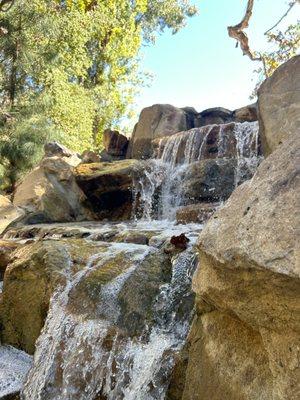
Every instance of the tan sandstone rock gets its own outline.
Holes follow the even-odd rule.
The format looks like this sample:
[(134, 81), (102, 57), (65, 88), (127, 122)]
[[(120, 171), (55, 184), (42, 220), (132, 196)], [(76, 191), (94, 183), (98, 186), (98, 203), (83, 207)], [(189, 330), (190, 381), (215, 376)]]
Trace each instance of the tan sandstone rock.
[(101, 251), (99, 244), (81, 239), (62, 239), (58, 241), (47, 240), (23, 245), (11, 254), (11, 263), (7, 266), (4, 277), (3, 296), (1, 307), (1, 325), (3, 329), (1, 335), (1, 341), (22, 349), (31, 354), (35, 351), (35, 342), (39, 335), (48, 312), (50, 297), (57, 286), (64, 283), (67, 275), (84, 267), (89, 257), (93, 254)]
[(300, 159), (299, 138), (291, 137), (261, 164), (253, 178), (236, 189), (224, 207), (220, 209), (208, 223), (200, 236), (199, 246), (200, 256), (200, 264), (194, 279), (194, 287), (197, 297), (197, 315), (190, 338), (190, 359), (188, 369), (184, 400), (287, 400), (299, 398), (300, 392), (299, 382), (300, 314), (300, 282), (299, 245), (296, 234), (297, 218), (299, 207), (299, 165)]
[(182, 207), (178, 209), (176, 213), (176, 217), (177, 223), (181, 224), (192, 223), (205, 223), (214, 213), (219, 205), (219, 203), (196, 203), (198, 204), (193, 204)]
[(9, 225), (14, 222), (20, 219), (21, 219), (24, 214), (24, 212), (19, 208), (12, 204), (8, 197), (0, 195), (0, 234), (2, 234)]
[(127, 154), (127, 157), (131, 158), (142, 159), (151, 157), (153, 152), (151, 144), (151, 140), (165, 136), (169, 136), (177, 132), (188, 130), (194, 126), (193, 122), (190, 121), (188, 117), (188, 112), (183, 109), (178, 108), (171, 105), (163, 104), (157, 104), (143, 109), (140, 115), (139, 120), (134, 130)]
[(294, 57), (279, 67), (270, 78), (266, 79), (258, 91), (258, 102), (259, 114), (260, 130), (264, 152), (267, 155), (274, 151), (282, 142), (290, 136), (294, 137), (300, 134), (300, 55)]
[(27, 214), (23, 222), (29, 223), (52, 222), (66, 222), (88, 218), (88, 212), (83, 208), (82, 203), (86, 198), (76, 183), (73, 173), (73, 168), (62, 157), (51, 157), (44, 158), (38, 166), (24, 178), (18, 186), (14, 194), (13, 205), (22, 208)]

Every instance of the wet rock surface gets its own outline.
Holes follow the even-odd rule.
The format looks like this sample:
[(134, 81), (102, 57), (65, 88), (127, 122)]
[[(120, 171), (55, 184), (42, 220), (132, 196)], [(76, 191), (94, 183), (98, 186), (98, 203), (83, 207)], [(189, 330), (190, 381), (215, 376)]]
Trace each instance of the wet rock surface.
[(190, 223), (198, 223), (202, 224), (208, 221), (209, 219), (214, 213), (219, 206), (220, 208), (220, 203), (206, 203), (205, 202), (201, 203), (193, 204), (179, 208), (176, 213), (176, 217), (177, 223), (181, 224)]
[[(115, 399), (143, 393), (153, 399), (164, 395), (168, 388), (171, 373), (186, 336), (193, 306), (193, 295), (190, 290), (192, 274), (196, 265), (193, 247), (197, 234), (191, 228), (159, 223), (100, 224), (93, 221), (79, 224), (53, 224), (33, 226), (25, 226), (20, 230), (14, 227), (6, 233), (6, 242), (18, 243), (21, 247), (15, 250), (6, 270), (1, 310), (2, 340), (32, 352), (36, 346), (34, 366), (29, 375), (23, 394), (25, 399), (36, 399), (43, 390), (42, 399), (56, 399), (70, 392), (74, 398), (98, 398)], [(144, 244), (126, 243), (127, 238), (137, 236), (155, 239), (161, 235), (162, 244), (168, 242), (173, 234), (180, 237), (182, 229), (192, 242), (187, 248), (171, 254), (166, 254), (162, 245), (156, 247)], [(59, 377), (62, 373), (63, 382)]]

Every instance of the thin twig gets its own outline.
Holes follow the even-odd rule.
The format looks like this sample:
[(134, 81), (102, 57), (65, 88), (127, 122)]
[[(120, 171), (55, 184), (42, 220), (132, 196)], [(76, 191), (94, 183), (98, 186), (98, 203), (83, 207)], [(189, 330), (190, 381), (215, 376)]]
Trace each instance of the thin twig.
[(290, 3), (290, 5), (288, 9), (285, 14), (281, 17), (277, 23), (275, 24), (263, 34), (266, 35), (281, 23), (283, 19), (287, 16), (296, 3), (298, 1), (296, 0), (294, 2)]

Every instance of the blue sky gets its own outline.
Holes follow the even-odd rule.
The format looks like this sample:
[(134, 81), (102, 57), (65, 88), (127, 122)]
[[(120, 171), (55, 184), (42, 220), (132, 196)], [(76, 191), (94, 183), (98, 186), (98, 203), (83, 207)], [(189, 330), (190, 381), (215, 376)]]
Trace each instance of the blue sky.
[[(208, 108), (218, 106), (234, 109), (250, 103), (249, 97), (255, 85), (256, 77), (253, 71), (258, 65), (244, 56), (239, 48), (235, 48), (235, 41), (227, 36), (227, 26), (237, 24), (244, 14), (247, 0), (200, 0), (194, 3), (198, 5), (199, 15), (189, 19), (185, 28), (175, 35), (165, 32), (157, 38), (156, 44), (143, 48), (142, 69), (151, 72), (153, 76), (151, 86), (142, 89), (136, 101), (138, 113), (144, 107), (157, 103), (168, 103), (179, 107), (188, 106), (193, 106), (199, 111)], [(288, 0), (256, 0), (253, 17), (250, 22), (250, 26), (247, 32), (250, 39), (250, 43), (255, 50), (262, 50), (268, 48), (263, 33), (275, 23), (288, 8)], [(288, 23), (295, 22), (300, 16), (300, 6), (297, 5), (279, 27), (284, 29)]]

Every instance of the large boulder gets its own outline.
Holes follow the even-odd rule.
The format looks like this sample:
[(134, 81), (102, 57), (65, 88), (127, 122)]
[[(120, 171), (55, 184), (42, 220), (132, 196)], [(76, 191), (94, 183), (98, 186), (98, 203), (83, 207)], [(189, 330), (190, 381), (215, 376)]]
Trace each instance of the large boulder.
[(103, 136), (103, 143), (106, 153), (111, 156), (121, 157), (125, 158), (129, 141), (128, 140), (126, 136), (118, 132), (113, 130), (108, 129), (104, 131)]
[(279, 147), (261, 164), (253, 178), (237, 188), (223, 208), (217, 211), (201, 233), (199, 242), (200, 264), (194, 279), (194, 287), (197, 297), (197, 314), (190, 338), (190, 355), (184, 400), (230, 400), (286, 400), (299, 398), (299, 362), (298, 355), (300, 343), (300, 282), (299, 245), (296, 234), (299, 202), (299, 185), (300, 141), (299, 137), (293, 136)]
[(233, 114), (231, 110), (226, 109), (222, 107), (214, 107), (216, 108), (212, 108), (204, 110), (197, 115), (197, 121), (196, 126), (200, 127), (202, 126), (216, 124), (223, 124), (231, 122), (235, 121), (234, 120)]
[(18, 186), (14, 194), (13, 201), (14, 206), (18, 207), (24, 210), (27, 215), (23, 218), (23, 222), (30, 223), (53, 222), (66, 222), (78, 220), (82, 220), (88, 218), (88, 213), (82, 204), (85, 199), (85, 196), (76, 183), (73, 173), (73, 168), (62, 157), (51, 157), (44, 158), (38, 166), (24, 178)]
[(68, 253), (56, 242), (46, 242), (26, 245), (20, 249), (16, 250), (13, 256), (15, 260), (7, 267), (4, 278), (4, 288), (3, 293), (1, 323), (3, 327), (1, 338), (3, 342), (20, 348), (32, 354), (34, 352), (35, 342), (40, 332), (47, 314), (51, 294), (56, 284), (63, 279), (62, 271), (67, 270), (69, 264)]
[(134, 178), (136, 173), (139, 168), (139, 162), (135, 160), (124, 160), (122, 161), (116, 161), (112, 163), (103, 163), (82, 164), (77, 167), (75, 171), (75, 177), (77, 183), (84, 193), (86, 197), (86, 205), (93, 213), (95, 219), (107, 219), (111, 220), (130, 219), (132, 211)]
[(194, 122), (190, 115), (189, 109), (182, 109), (166, 104), (157, 104), (143, 109), (140, 115), (139, 120), (134, 130), (127, 153), (127, 158), (143, 159), (152, 157), (153, 149), (151, 144), (151, 140), (165, 136), (169, 136), (177, 132), (188, 130), (194, 127)]
[(267, 155), (274, 151), (282, 142), (290, 136), (294, 136), (300, 133), (300, 55), (294, 57), (287, 62), (283, 64), (274, 72), (272, 76), (264, 81), (258, 92), (258, 102), (259, 114), (260, 130), (264, 152)]
[(2, 234), (9, 225), (21, 219), (24, 215), (24, 211), (21, 209), (12, 204), (12, 203), (8, 197), (1, 195), (0, 196), (0, 235)]
[(242, 107), (233, 111), (233, 115), (235, 122), (253, 122), (258, 120), (258, 116), (257, 103), (254, 103), (247, 106)]

